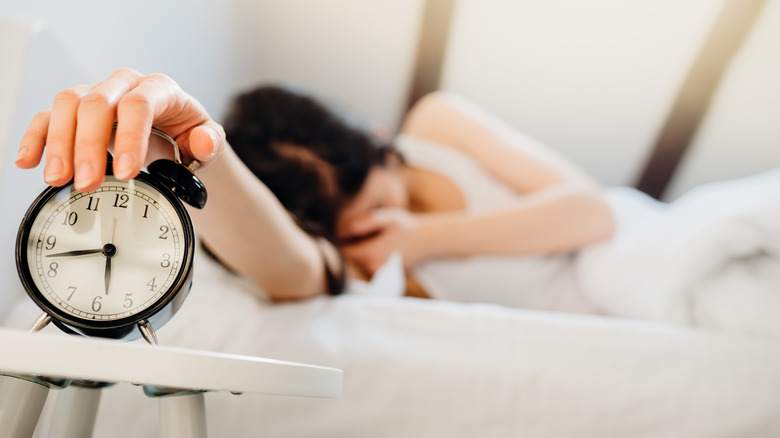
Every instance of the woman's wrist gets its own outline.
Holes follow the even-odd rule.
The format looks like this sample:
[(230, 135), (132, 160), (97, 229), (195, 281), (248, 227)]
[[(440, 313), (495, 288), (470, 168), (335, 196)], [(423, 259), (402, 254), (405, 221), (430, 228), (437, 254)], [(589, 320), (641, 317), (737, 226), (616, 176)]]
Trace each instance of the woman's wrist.
[(442, 252), (441, 236), (440, 235), (441, 227), (434, 214), (414, 214), (411, 229), (406, 247), (404, 251), (404, 263), (408, 267), (428, 259), (444, 255)]

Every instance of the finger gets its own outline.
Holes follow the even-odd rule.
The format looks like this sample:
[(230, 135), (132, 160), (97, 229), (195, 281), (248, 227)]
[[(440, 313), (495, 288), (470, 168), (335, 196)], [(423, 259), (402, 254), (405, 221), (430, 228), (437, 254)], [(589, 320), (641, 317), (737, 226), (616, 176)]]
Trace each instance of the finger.
[[(176, 94), (181, 103), (182, 110), (180, 114), (187, 116), (182, 120), (168, 120), (167, 122), (176, 126), (171, 133), (176, 136), (176, 140), (183, 153), (190, 158), (194, 158), (205, 164), (214, 158), (224, 149), (226, 142), (224, 128), (210, 118), (204, 107), (196, 100), (176, 86)], [(177, 128), (182, 129), (177, 134)]]
[(50, 118), (50, 111), (46, 110), (38, 113), (34, 116), (30, 124), (25, 131), (21, 140), (15, 163), (19, 167), (25, 169), (33, 168), (38, 165), (42, 157), (47, 135)]
[(47, 183), (53, 186), (61, 186), (68, 182), (73, 174), (73, 151), (76, 127), (77, 112), (81, 96), (88, 91), (90, 87), (86, 85), (80, 85), (57, 93), (51, 111), (45, 146), (46, 164), (44, 170), (44, 178)]
[(82, 96), (77, 115), (78, 127), (76, 134), (74, 148), (75, 187), (84, 192), (94, 190), (102, 183), (105, 173), (107, 153), (119, 101), (129, 91), (136, 86), (140, 75), (132, 70), (118, 70), (107, 79), (98, 84), (86, 94)]
[(355, 218), (346, 225), (344, 238), (360, 238), (377, 234), (387, 227), (388, 223), (386, 215), (381, 215), (375, 210), (361, 215)]
[(114, 162), (114, 174), (120, 179), (129, 179), (135, 177), (140, 171), (147, 153), (149, 145), (149, 137), (154, 119), (159, 111), (158, 106), (167, 106), (166, 101), (170, 96), (169, 84), (154, 77), (144, 77), (135, 88), (124, 96), (120, 101), (117, 108), (117, 125), (114, 148), (116, 158)]

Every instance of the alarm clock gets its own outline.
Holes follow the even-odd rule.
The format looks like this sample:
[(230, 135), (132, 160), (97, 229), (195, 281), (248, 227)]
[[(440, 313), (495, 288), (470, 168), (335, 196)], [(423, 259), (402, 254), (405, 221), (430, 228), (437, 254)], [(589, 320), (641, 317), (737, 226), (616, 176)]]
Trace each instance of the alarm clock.
[(149, 141), (163, 139), (174, 146), (174, 160), (162, 159), (153, 162), (134, 179), (125, 182), (113, 176), (110, 152), (104, 183), (94, 191), (81, 192), (75, 188), (72, 181), (63, 187), (47, 187), (31, 205), (21, 222), (16, 241), (16, 261), (18, 274), (28, 295), (45, 313), (39, 321), (51, 321), (66, 333), (129, 340), (142, 336), (150, 342), (157, 342), (154, 332), (173, 316), (188, 294), (192, 281), (195, 239), (192, 222), (182, 201), (201, 209), (206, 203), (206, 189), (193, 172), (199, 163), (195, 161), (188, 167), (183, 166), (176, 141), (159, 129), (153, 128)]

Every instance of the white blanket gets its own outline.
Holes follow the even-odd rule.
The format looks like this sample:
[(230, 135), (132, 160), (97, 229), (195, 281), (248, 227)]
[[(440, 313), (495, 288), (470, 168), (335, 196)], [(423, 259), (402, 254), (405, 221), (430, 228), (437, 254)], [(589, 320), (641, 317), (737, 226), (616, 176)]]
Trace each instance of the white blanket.
[(611, 189), (608, 195), (617, 217), (618, 231), (614, 240), (583, 250), (577, 261), (577, 271), (583, 294), (604, 313), (627, 317), (670, 321), (764, 335), (780, 336), (780, 209), (780, 170), (748, 178), (703, 186), (668, 204), (659, 203), (632, 189)]

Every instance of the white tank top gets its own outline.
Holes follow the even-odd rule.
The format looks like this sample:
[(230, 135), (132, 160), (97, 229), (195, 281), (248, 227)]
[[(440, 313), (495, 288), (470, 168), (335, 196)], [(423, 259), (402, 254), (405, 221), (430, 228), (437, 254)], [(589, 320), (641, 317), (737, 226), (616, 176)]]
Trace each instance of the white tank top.
[[(426, 291), (432, 298), (464, 302), (484, 302), (522, 308), (588, 313), (593, 311), (581, 297), (578, 289), (573, 266), (573, 254), (521, 256), (474, 256), (462, 258), (435, 259), (420, 263), (412, 269), (411, 275)], [(417, 137), (400, 134), (395, 143), (409, 165), (439, 174), (454, 183), (462, 192), (468, 211), (477, 212), (503, 205), (521, 196), (510, 187), (495, 178), (473, 159), (458, 150)]]

